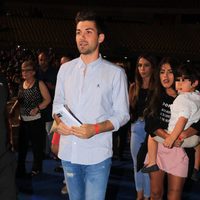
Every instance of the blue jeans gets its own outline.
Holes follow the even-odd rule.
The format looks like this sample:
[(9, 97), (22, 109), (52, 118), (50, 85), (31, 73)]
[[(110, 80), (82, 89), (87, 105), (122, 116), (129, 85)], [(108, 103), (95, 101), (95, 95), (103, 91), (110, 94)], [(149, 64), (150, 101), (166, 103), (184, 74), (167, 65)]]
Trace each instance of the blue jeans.
[(143, 173), (141, 171), (137, 172), (137, 155), (139, 150), (141, 146), (141, 143), (144, 142), (146, 135), (146, 133), (144, 129), (145, 124), (144, 121), (137, 120), (135, 123), (131, 124), (131, 140), (130, 145), (134, 168), (134, 175), (136, 191), (138, 192), (143, 191), (144, 195), (144, 197), (150, 197), (150, 181), (149, 174)]
[(104, 200), (105, 198), (106, 191), (111, 165), (111, 158), (109, 158), (98, 164), (89, 165), (73, 164), (70, 162), (62, 160), (62, 162), (65, 178), (67, 184), (69, 195), (70, 200)]

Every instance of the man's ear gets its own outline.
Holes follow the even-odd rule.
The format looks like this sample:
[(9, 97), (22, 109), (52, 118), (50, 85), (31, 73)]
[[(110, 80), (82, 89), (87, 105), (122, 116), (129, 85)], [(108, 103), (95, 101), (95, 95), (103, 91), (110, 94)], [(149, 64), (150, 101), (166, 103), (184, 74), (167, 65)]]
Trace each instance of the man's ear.
[(104, 41), (105, 37), (106, 36), (102, 33), (100, 34), (99, 35), (98, 42), (101, 43)]
[(197, 87), (199, 84), (199, 82), (200, 81), (196, 80), (192, 83), (192, 87)]

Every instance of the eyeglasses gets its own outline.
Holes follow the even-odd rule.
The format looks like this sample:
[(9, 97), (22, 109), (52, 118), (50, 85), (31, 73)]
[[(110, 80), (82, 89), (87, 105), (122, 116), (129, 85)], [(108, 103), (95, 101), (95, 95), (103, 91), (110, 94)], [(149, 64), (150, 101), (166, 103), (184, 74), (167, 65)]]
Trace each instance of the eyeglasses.
[(23, 69), (20, 71), (25, 72), (29, 72), (34, 70), (32, 69)]
[(175, 81), (177, 82), (190, 81), (192, 80), (187, 76), (183, 76), (181, 77), (176, 77)]

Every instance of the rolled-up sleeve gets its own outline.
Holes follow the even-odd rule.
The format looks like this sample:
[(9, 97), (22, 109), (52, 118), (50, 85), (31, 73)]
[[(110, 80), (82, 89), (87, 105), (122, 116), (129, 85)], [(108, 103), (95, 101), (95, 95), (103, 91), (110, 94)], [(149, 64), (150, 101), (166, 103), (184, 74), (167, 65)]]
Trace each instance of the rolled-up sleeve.
[(64, 99), (65, 99), (64, 94), (65, 96), (63, 84), (64, 72), (62, 68), (60, 68), (59, 73), (58, 71), (56, 86), (55, 90), (55, 94), (53, 102), (53, 110), (52, 115), (54, 114), (57, 107), (61, 107), (60, 106), (65, 104)]
[(112, 95), (113, 103), (113, 111), (112, 115), (108, 120), (112, 123), (114, 127), (114, 131), (116, 131), (122, 126), (128, 122), (130, 118), (129, 111), (129, 102), (128, 93), (127, 78), (125, 73), (123, 69), (120, 69), (116, 74), (113, 80), (113, 91)]

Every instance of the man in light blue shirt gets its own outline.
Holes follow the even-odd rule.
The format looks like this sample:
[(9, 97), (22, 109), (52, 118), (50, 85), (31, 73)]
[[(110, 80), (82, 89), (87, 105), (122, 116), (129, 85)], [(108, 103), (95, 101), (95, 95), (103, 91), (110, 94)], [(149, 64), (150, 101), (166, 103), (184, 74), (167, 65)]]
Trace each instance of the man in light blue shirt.
[[(67, 105), (70, 109), (83, 124), (80, 126), (69, 126), (61, 121), (57, 128), (57, 132), (61, 134), (58, 155), (62, 162), (69, 193), (70, 200), (103, 200), (105, 197), (106, 189), (111, 165), (112, 149), (112, 132), (117, 130), (129, 121), (129, 107), (127, 87), (127, 79), (123, 69), (103, 59), (99, 53), (99, 48), (105, 37), (100, 21), (95, 13), (91, 11), (82, 11), (77, 14), (76, 19), (76, 41), (78, 49), (80, 53), (80, 57), (62, 65), (58, 74), (55, 95), (53, 105), (53, 114), (60, 106)], [(56, 115), (55, 120), (60, 121)]]

